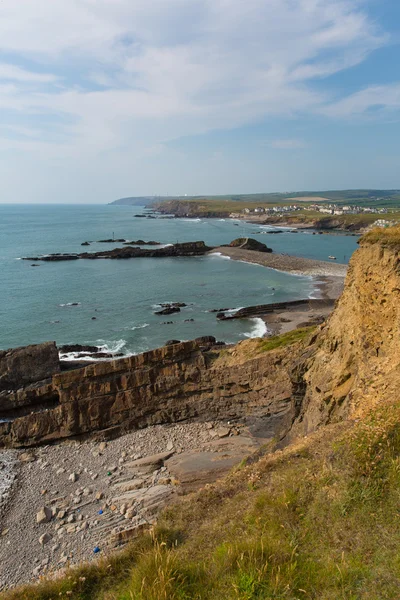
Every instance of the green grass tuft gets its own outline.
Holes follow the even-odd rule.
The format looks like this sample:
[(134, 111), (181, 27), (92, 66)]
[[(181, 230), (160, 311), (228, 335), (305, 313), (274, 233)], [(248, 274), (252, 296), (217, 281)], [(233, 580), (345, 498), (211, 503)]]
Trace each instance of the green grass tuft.
[(270, 337), (265, 339), (261, 341), (259, 349), (264, 352), (284, 347), (303, 340), (315, 329), (315, 326), (308, 327), (296, 329), (280, 335)]

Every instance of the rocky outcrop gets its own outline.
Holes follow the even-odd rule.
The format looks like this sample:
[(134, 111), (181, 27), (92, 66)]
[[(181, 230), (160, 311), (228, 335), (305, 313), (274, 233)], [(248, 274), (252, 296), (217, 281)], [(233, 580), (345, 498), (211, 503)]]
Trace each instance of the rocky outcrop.
[(17, 390), (23, 387), (36, 382), (47, 379), (60, 370), (58, 352), (54, 342), (48, 342), (43, 344), (35, 345), (3, 351), (0, 351), (0, 392), (7, 390)]
[(292, 384), (290, 376), (290, 367), (285, 352), (269, 353), (238, 365), (221, 365), (214, 359), (219, 354), (208, 348), (216, 340), (210, 336), (195, 342), (178, 343), (139, 355), (107, 362), (98, 362), (83, 368), (55, 374), (49, 383), (12, 393), (0, 399), (0, 418), (10, 418), (6, 423), (0, 423), (0, 444), (8, 446), (28, 446), (74, 436), (79, 436), (102, 430), (111, 435), (155, 424), (192, 420), (248, 418), (263, 418), (266, 426), (273, 432), (284, 426), (291, 409)]
[(307, 353), (312, 349), (312, 354), (299, 361), (299, 373), (303, 388), (303, 396), (295, 411), (292, 435), (307, 433), (326, 423), (359, 416), (379, 402), (396, 397), (400, 384), (400, 252), (400, 245), (386, 245), (385, 240), (392, 234), (383, 232), (375, 239), (367, 236), (361, 240), (360, 247), (352, 257), (343, 293), (334, 311), (326, 323), (322, 325)]
[[(234, 312), (230, 312), (227, 314), (224, 312), (218, 312), (216, 316), (218, 320), (225, 320), (247, 318), (262, 317), (267, 314), (279, 311), (298, 308), (308, 308), (317, 309), (323, 307), (333, 306), (336, 301), (329, 299), (305, 299), (301, 300), (292, 301), (245, 307)], [(228, 311), (231, 309), (223, 309)]]
[(206, 246), (203, 240), (195, 242), (185, 242), (154, 249), (145, 249), (129, 245), (123, 248), (117, 248), (110, 250), (91, 253), (86, 252), (78, 254), (72, 254), (58, 253), (34, 257), (24, 257), (23, 260), (51, 262), (59, 261), (85, 259), (122, 259), (148, 257), (154, 258), (163, 257), (182, 257), (201, 256), (213, 248)]
[(272, 249), (268, 247), (264, 244), (252, 238), (238, 238), (234, 240), (228, 245), (231, 247), (236, 247), (241, 248), (247, 250), (252, 250), (260, 252), (266, 252), (271, 253)]

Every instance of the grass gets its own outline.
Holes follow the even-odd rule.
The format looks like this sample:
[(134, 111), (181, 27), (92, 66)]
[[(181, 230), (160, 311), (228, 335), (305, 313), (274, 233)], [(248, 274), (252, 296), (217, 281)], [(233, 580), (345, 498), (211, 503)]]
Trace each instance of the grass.
[(292, 330), (283, 334), (270, 337), (266, 339), (261, 340), (259, 344), (259, 349), (263, 352), (285, 347), (294, 343), (304, 340), (315, 328), (315, 326), (311, 326)]
[(288, 449), (262, 458), (257, 462), (234, 470), (223, 482), (210, 486), (165, 510), (152, 534), (146, 535), (119, 554), (98, 564), (71, 571), (62, 579), (23, 588), (0, 596), (2, 600), (53, 600), (60, 598), (79, 600), (257, 600), (265, 599), (372, 600), (394, 599), (400, 596), (400, 559), (398, 551), (400, 543), (400, 401), (372, 413), (357, 424), (346, 423), (328, 427)]
[(387, 247), (396, 248), (400, 248), (400, 226), (395, 226), (387, 228), (376, 228), (372, 230), (363, 236), (360, 240), (360, 244), (374, 244), (378, 243), (383, 246)]

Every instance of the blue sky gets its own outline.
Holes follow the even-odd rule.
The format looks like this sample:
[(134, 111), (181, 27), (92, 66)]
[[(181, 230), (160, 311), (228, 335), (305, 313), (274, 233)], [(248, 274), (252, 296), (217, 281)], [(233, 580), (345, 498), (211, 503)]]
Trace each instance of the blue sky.
[(122, 196), (157, 194), (210, 194), (354, 188), (400, 188), (400, 1), (394, 0), (151, 0), (2, 0), (0, 7), (0, 202), (107, 202)]

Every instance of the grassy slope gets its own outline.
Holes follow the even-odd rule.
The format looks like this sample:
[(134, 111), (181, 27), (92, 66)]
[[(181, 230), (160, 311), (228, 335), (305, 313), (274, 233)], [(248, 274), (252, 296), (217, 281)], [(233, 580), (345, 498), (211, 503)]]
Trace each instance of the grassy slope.
[(256, 463), (238, 466), (221, 484), (208, 487), (164, 512), (156, 530), (120, 554), (95, 566), (70, 571), (69, 576), (58, 581), (32, 586), (1, 596), (2, 600), (47, 600), (61, 598), (100, 600), (279, 599), (357, 600), (361, 599), (378, 600), (399, 598), (400, 560), (398, 550), (400, 539), (399, 503), (400, 496), (400, 403), (373, 413), (367, 420), (354, 425), (346, 423), (329, 427), (285, 450), (262, 458)]
[[(391, 406), (381, 407), (362, 422), (330, 426), (286, 449), (240, 465), (224, 480), (182, 500), (164, 512), (153, 534), (144, 534), (126, 549), (95, 564), (71, 570), (64, 578), (0, 595), (1, 600), (54, 600), (59, 597), (80, 600), (168, 600), (263, 599), (380, 600), (400, 597), (400, 558), (398, 552), (400, 541), (400, 401)], [(309, 332), (305, 330), (261, 342), (254, 339), (252, 348), (243, 343), (243, 352), (269, 350), (268, 343), (277, 349), (298, 341)]]

